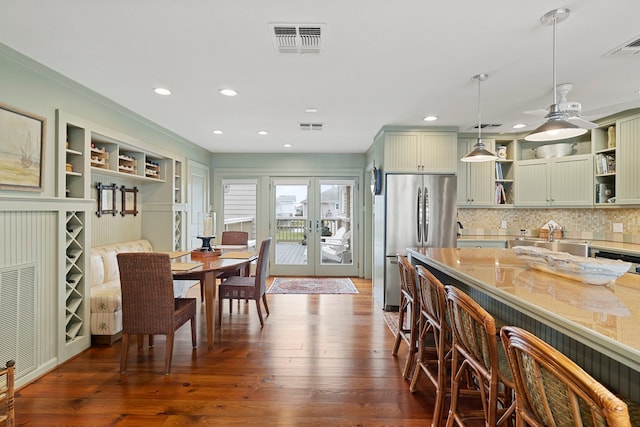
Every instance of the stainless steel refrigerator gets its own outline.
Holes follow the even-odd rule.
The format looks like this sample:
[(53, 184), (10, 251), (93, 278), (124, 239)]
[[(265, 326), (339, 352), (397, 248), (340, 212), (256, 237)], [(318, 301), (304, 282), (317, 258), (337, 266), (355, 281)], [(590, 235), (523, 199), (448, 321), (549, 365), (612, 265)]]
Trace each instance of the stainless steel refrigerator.
[(456, 175), (401, 174), (386, 174), (383, 195), (374, 197), (374, 247), (373, 288), (374, 299), (386, 311), (397, 311), (400, 303), (400, 280), (397, 262), (397, 254), (406, 255), (408, 247), (456, 247), (457, 234), (456, 203), (457, 184)]

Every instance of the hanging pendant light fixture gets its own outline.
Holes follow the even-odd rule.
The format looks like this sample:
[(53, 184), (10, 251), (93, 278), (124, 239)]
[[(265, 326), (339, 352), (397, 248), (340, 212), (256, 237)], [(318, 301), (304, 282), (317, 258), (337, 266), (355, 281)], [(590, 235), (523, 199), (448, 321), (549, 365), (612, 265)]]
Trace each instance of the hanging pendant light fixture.
[(561, 8), (550, 11), (540, 18), (543, 25), (553, 25), (553, 103), (549, 108), (549, 113), (546, 115), (547, 121), (524, 138), (528, 141), (551, 141), (569, 138), (581, 135), (586, 133), (588, 129), (583, 129), (567, 121), (567, 115), (561, 111), (557, 102), (556, 81), (556, 31), (557, 23), (561, 22), (568, 18), (570, 10), (566, 8)]
[(499, 157), (487, 149), (482, 141), (481, 136), (482, 125), (481, 118), (481, 89), (480, 91), (481, 82), (487, 79), (488, 75), (483, 73), (473, 76), (473, 79), (478, 80), (478, 135), (476, 143), (472, 151), (462, 158), (461, 161), (468, 162), (482, 162), (495, 160)]

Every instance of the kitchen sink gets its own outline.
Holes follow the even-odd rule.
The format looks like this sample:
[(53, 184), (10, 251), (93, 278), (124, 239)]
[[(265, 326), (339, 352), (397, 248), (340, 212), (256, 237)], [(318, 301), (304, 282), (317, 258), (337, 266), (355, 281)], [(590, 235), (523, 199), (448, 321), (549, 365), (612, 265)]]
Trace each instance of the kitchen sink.
[(540, 247), (554, 251), (565, 252), (578, 256), (589, 257), (589, 243), (583, 240), (561, 239), (550, 241), (544, 239), (526, 238), (523, 240), (517, 239), (507, 240), (507, 248), (512, 248), (516, 246), (533, 246)]

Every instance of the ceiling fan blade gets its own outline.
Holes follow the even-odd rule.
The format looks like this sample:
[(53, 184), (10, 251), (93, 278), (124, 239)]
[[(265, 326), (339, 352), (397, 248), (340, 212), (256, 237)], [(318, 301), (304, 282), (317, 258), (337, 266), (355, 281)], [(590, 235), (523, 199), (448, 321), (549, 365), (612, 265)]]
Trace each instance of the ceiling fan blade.
[(543, 117), (547, 115), (549, 111), (548, 109), (538, 109), (534, 110), (531, 110), (525, 111), (522, 113), (530, 115), (541, 116)]
[(571, 123), (583, 129), (593, 129), (597, 127), (597, 124), (594, 123), (583, 119), (579, 117), (571, 117), (567, 120)]

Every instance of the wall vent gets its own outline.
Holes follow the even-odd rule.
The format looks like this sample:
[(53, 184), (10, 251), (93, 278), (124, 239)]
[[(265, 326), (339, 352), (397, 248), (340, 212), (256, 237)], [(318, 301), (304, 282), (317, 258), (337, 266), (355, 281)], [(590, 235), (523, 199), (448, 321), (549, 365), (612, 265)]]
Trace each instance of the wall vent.
[(323, 45), (324, 29), (324, 25), (320, 24), (270, 24), (271, 33), (277, 52), (282, 53), (320, 53)]
[(627, 42), (606, 53), (605, 56), (621, 56), (640, 55), (640, 35)]
[(36, 298), (37, 263), (33, 262), (0, 268), (0, 344), (0, 359), (2, 364), (9, 360), (16, 360), (16, 379), (36, 368)]
[(300, 130), (307, 131), (319, 131), (323, 130), (323, 124), (321, 123), (300, 123)]

